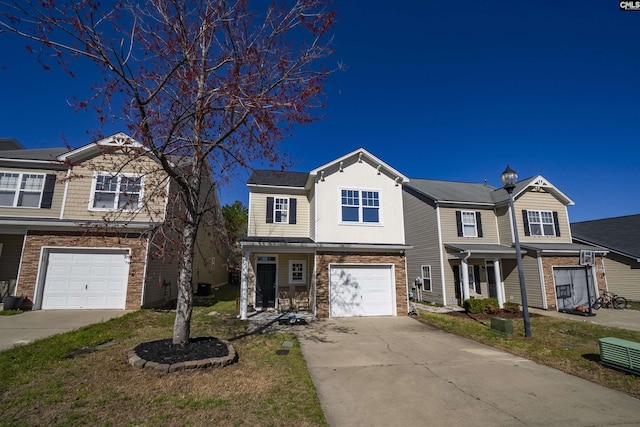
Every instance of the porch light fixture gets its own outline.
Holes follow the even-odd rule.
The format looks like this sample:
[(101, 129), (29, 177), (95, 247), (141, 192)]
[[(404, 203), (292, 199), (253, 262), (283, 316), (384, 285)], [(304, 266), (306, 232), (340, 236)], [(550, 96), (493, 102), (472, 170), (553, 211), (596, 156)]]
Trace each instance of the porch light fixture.
[(521, 255), (521, 251), (514, 207), (513, 192), (518, 176), (516, 172), (508, 165), (501, 175), (501, 180), (503, 187), (509, 194), (509, 206), (511, 213), (511, 220), (514, 228), (514, 235), (517, 263), (521, 295), (521, 299), (525, 333), (525, 337), (531, 337), (531, 332), (530, 319), (529, 315), (527, 298), (523, 270)]

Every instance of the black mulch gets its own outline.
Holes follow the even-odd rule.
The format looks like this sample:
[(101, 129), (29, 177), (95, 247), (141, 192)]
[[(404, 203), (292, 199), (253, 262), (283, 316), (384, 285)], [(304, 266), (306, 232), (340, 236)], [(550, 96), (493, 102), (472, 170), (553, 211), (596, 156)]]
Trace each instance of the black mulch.
[(155, 362), (162, 364), (169, 364), (219, 357), (223, 357), (228, 355), (228, 349), (226, 344), (214, 337), (200, 337), (191, 339), (187, 345), (176, 345), (172, 344), (172, 339), (167, 339), (147, 342), (137, 345), (134, 350), (139, 357), (145, 360)]

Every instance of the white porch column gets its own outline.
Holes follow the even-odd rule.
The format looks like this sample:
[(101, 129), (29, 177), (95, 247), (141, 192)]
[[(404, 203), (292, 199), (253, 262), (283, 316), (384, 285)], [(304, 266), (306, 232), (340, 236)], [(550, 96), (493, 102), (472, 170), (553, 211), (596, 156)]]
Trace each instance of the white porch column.
[(246, 251), (242, 251), (241, 276), (241, 282), (240, 305), (240, 318), (243, 320), (247, 320), (248, 292), (248, 286), (249, 264), (249, 253)]
[(501, 309), (504, 307), (504, 289), (500, 272), (500, 264), (499, 259), (494, 259), (493, 262), (494, 274), (494, 278), (496, 285), (496, 290), (498, 302)]
[(463, 295), (463, 302), (466, 300), (470, 298), (469, 289), (469, 276), (467, 260), (468, 257), (466, 257), (461, 260), (462, 279)]

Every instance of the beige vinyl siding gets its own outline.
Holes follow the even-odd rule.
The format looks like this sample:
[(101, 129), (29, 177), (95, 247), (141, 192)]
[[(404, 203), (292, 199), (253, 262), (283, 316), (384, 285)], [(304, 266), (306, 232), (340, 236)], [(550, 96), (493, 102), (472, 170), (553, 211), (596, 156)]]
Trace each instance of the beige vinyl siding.
[(422, 300), (444, 304), (442, 282), (442, 269), (440, 263), (440, 247), (438, 237), (437, 213), (435, 207), (429, 204), (428, 201), (406, 187), (403, 195), (405, 234), (405, 240), (406, 244), (414, 247), (406, 251), (408, 285), (410, 290), (416, 277), (422, 277), (421, 265), (431, 265), (431, 292), (418, 292)]
[(607, 286), (609, 291), (615, 293), (633, 301), (640, 301), (640, 263), (630, 258), (613, 253), (610, 253), (605, 257), (604, 262)]
[(50, 174), (56, 174), (56, 181), (51, 208), (39, 208), (11, 207), (0, 207), (0, 217), (42, 218), (50, 218), (55, 219), (59, 218), (65, 188), (64, 180), (66, 176), (66, 171), (58, 171), (42, 169), (13, 169), (0, 167), (0, 171), (5, 172), (13, 173)]
[[(546, 192), (541, 187), (541, 191), (534, 191), (531, 189), (520, 196), (514, 203), (515, 206), (516, 220), (518, 224), (519, 236), (521, 242), (538, 243), (550, 242), (563, 243), (571, 243), (571, 239), (569, 225), (566, 208), (556, 197), (551, 194)], [(527, 210), (548, 211), (557, 212), (560, 228), (560, 237), (540, 236), (526, 236), (524, 230), (522, 210)]]
[[(250, 223), (248, 236), (275, 237), (288, 237), (305, 238), (309, 237), (309, 224), (310, 206), (308, 198), (305, 194), (269, 193), (261, 193), (253, 191), (251, 195), (251, 207), (249, 225)], [(297, 201), (296, 220), (296, 224), (270, 223), (266, 223), (267, 197), (271, 197), (278, 198), (282, 197), (295, 198)]]
[[(130, 157), (123, 154), (111, 154), (92, 158), (73, 168), (72, 175), (69, 183), (64, 213), (64, 219), (97, 220), (102, 220), (105, 216), (110, 219), (122, 221), (126, 220), (145, 221), (162, 221), (164, 216), (166, 187), (165, 173), (160, 169), (160, 165), (148, 157), (142, 157), (132, 161)], [(144, 176), (143, 187), (143, 209), (136, 213), (122, 212), (90, 211), (89, 206), (92, 189), (92, 183), (95, 172), (104, 172), (130, 174), (139, 174)]]
[(0, 242), (1, 246), (0, 253), (0, 281), (4, 281), (17, 279), (24, 238), (24, 235), (18, 234), (0, 234)]
[(514, 243), (512, 234), (510, 212), (508, 206), (502, 206), (495, 209), (497, 218), (499, 238), (499, 243), (503, 245), (510, 246)]
[[(498, 244), (498, 232), (493, 209), (459, 208), (441, 207), (440, 212), (442, 239), (444, 243), (493, 243)], [(457, 228), (456, 211), (465, 211), (480, 212), (483, 232), (483, 237), (459, 237), (457, 234)]]
[[(529, 307), (543, 308), (543, 298), (540, 279), (540, 272), (537, 258), (525, 256), (522, 261), (525, 285), (527, 293), (527, 299)], [(521, 303), (521, 296), (519, 278), (516, 259), (504, 259), (501, 261), (505, 295), (505, 301), (512, 302)]]

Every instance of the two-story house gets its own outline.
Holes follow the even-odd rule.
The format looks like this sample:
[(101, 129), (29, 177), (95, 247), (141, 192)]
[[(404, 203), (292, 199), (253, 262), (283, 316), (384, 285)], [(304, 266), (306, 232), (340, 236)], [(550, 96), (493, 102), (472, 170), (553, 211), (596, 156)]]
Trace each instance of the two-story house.
[(248, 180), (249, 194), (248, 236), (241, 240), (242, 255), (240, 312), (243, 319), (247, 318), (249, 305), (258, 310), (286, 310), (291, 304), (294, 309), (312, 311), (317, 317), (346, 317), (357, 316), (406, 315), (408, 311), (407, 281), (405, 259), (405, 250), (402, 187), (408, 181), (406, 177), (364, 149), (360, 148), (309, 172), (286, 172), (257, 169)]
[[(567, 309), (588, 304), (588, 293), (593, 297), (604, 284), (602, 278), (602, 257), (605, 252), (595, 247), (572, 243), (567, 207), (574, 202), (541, 175), (518, 182), (513, 192), (516, 223), (512, 223), (508, 193), (504, 189), (481, 184), (420, 179), (413, 179), (405, 185), (403, 194), (406, 241), (412, 248), (407, 251), (407, 266), (413, 294), (417, 300), (448, 305), (460, 305), (468, 298), (497, 298), (501, 307), (505, 301), (521, 302), (521, 294), (515, 247), (515, 233), (518, 233), (523, 255), (522, 263), (529, 306), (547, 309)], [(581, 266), (579, 256), (582, 249), (596, 251), (596, 265), (590, 269)]]
[[(26, 297), (36, 309), (136, 309), (141, 307), (161, 305), (176, 297), (178, 258), (175, 253), (175, 246), (168, 243), (174, 230), (165, 226), (179, 215), (180, 207), (175, 203), (177, 187), (141, 144), (122, 133), (72, 150), (68, 148), (25, 149), (14, 140), (0, 140), (0, 281), (11, 284), (11, 294)], [(198, 281), (216, 285), (226, 282), (227, 270), (216, 239), (202, 229), (194, 262), (194, 287)], [(218, 204), (214, 191), (210, 191), (211, 203)]]

